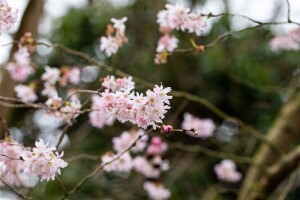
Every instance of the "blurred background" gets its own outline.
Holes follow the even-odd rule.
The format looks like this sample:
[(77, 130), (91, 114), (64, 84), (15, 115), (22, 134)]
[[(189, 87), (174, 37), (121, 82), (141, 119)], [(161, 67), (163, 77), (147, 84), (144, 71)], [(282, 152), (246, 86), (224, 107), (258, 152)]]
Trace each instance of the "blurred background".
[[(187, 53), (182, 54), (176, 53), (170, 57), (166, 65), (154, 65), (154, 58), (157, 41), (160, 36), (156, 19), (157, 12), (163, 9), (167, 2), (182, 2), (194, 9), (198, 9), (204, 13), (216, 14), (226, 12), (245, 15), (260, 21), (286, 21), (287, 13), (286, 1), (282, 0), (227, 0), (188, 0), (184, 1), (140, 0), (49, 0), (44, 3), (44, 12), (37, 17), (41, 18), (36, 35), (39, 41), (50, 43), (59, 43), (88, 54), (103, 62), (116, 67), (132, 75), (153, 83), (161, 83), (175, 90), (188, 92), (206, 99), (228, 114), (236, 117), (264, 133), (268, 130), (279, 109), (290, 95), (288, 87), (292, 79), (299, 74), (300, 57), (297, 51), (280, 52), (274, 53), (269, 46), (269, 41), (276, 35), (283, 34), (296, 27), (291, 25), (272, 26), (244, 32), (230, 37), (201, 54)], [(244, 134), (233, 119), (222, 119), (202, 105), (190, 102), (181, 98), (174, 98), (171, 103), (172, 108), (164, 122), (180, 128), (184, 113), (189, 112), (198, 117), (213, 119), (218, 128), (214, 137), (203, 140), (180, 134), (164, 135), (165, 140), (170, 142), (169, 150), (165, 157), (170, 160), (171, 169), (160, 178), (172, 192), (172, 199), (185, 199), (189, 200), (204, 199), (235, 199), (240, 183), (235, 184), (219, 183), (213, 171), (213, 166), (221, 160), (198, 153), (181, 150), (171, 146), (173, 141), (196, 146), (199, 145), (216, 150), (240, 155), (251, 156), (258, 145), (258, 141)], [(89, 124), (87, 115), (81, 115), (64, 140), (65, 158), (84, 153), (98, 156), (112, 149), (111, 138), (117, 136), (123, 131), (132, 128), (130, 124), (117, 124), (100, 130), (92, 128)], [(132, 172), (127, 178), (122, 175), (102, 174), (91, 179), (80, 191), (73, 195), (70, 199), (148, 199), (141, 186), (145, 178)], [(25, 143), (29, 143), (40, 137), (54, 143), (61, 131), (62, 126), (51, 119), (45, 118), (42, 110), (17, 109), (12, 112), (9, 123), (16, 138)], [(77, 57), (68, 55), (50, 48), (38, 47), (34, 60), (41, 73), (44, 66), (60, 67), (64, 65), (79, 66), (86, 70), (86, 76), (81, 78), (86, 88), (95, 89), (99, 87), (98, 79), (107, 75), (107, 73), (96, 69), (84, 60)], [(254, 24), (242, 18), (224, 16), (207, 20), (208, 24), (201, 36), (177, 32), (176, 37), (180, 40), (179, 48), (190, 48), (189, 38), (193, 38), (197, 44), (208, 44), (220, 35), (231, 30), (241, 29)], [(111, 18), (120, 18), (124, 16), (129, 17), (126, 23), (129, 42), (112, 58), (107, 58), (99, 49), (99, 38), (104, 35)], [(60, 178), (69, 189), (92, 169), (100, 161), (75, 161), (64, 169)], [(57, 199), (62, 190), (58, 181), (40, 183), (32, 192), (37, 199)], [(0, 35), (0, 63), (4, 64), (9, 58), (11, 45), (5, 45), (13, 40), (14, 33)], [(300, 22), (300, 1), (291, 0), (291, 19)], [(7, 0), (11, 6), (19, 9), (22, 16), (29, 1), (23, 0)], [(238, 164), (238, 170), (244, 173), (247, 169), (248, 165)], [(297, 192), (297, 187), (287, 198), (292, 200)], [(138, 86), (138, 90), (143, 91), (147, 89)], [(19, 25), (15, 25), (15, 32), (19, 30)]]

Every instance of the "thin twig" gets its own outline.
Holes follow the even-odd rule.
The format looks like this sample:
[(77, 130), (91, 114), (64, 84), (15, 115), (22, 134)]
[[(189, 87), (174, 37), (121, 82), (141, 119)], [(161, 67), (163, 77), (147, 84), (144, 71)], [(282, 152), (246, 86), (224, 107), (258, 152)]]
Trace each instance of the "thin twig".
[(11, 190), (17, 195), (21, 198), (25, 200), (33, 200), (33, 197), (28, 197), (23, 195), (14, 188), (4, 181), (1, 177), (0, 175), (0, 181)]

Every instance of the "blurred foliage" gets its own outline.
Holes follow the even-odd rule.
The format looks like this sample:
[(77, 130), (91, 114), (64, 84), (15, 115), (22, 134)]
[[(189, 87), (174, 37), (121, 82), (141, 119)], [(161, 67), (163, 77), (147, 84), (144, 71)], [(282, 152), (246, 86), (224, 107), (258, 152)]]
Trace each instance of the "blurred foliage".
[[(175, 90), (182, 90), (205, 98), (230, 115), (235, 116), (263, 132), (267, 131), (283, 103), (289, 95), (287, 89), (300, 60), (299, 54), (295, 52), (289, 52), (275, 53), (270, 51), (268, 43), (273, 36), (268, 29), (253, 30), (231, 36), (202, 53), (174, 53), (166, 65), (154, 65), (155, 48), (160, 35), (156, 21), (156, 13), (163, 8), (166, 2), (158, 0), (145, 1), (139, 0), (125, 7), (117, 8), (103, 0), (98, 0), (81, 9), (73, 9), (55, 23), (53, 31), (49, 40), (86, 53), (106, 63), (135, 76), (154, 83), (161, 83), (165, 86), (170, 86)], [(177, 200), (182, 199), (191, 200), (202, 199), (235, 199), (236, 191), (240, 185), (232, 184), (218, 183), (213, 171), (213, 166), (220, 160), (195, 153), (185, 152), (171, 148), (166, 156), (171, 161), (171, 170), (161, 178), (171, 190), (173, 194), (171, 199)], [(114, 199), (147, 199), (146, 193), (142, 189), (143, 177), (132, 172), (129, 178), (118, 175), (101, 174), (92, 178), (81, 190), (70, 197), (70, 199), (104, 199), (108, 197)], [(90, 128), (88, 124), (88, 116), (81, 116), (76, 124), (71, 130), (69, 135), (73, 144), (65, 150), (67, 157), (82, 153), (86, 153), (99, 156), (103, 153), (111, 149), (111, 138), (130, 128), (129, 124), (123, 125), (119, 124), (100, 130)], [(186, 144), (202, 145), (217, 150), (238, 154), (251, 155), (259, 143), (241, 131), (228, 142), (223, 142), (213, 138), (205, 140), (197, 139), (182, 135), (166, 135), (165, 139), (171, 141), (179, 141)], [(111, 18), (120, 18), (124, 16), (128, 16), (127, 28), (128, 44), (121, 48), (116, 56), (112, 58), (107, 58), (99, 51), (99, 38), (105, 34), (106, 28)], [(230, 30), (230, 18), (222, 17), (214, 23), (210, 33), (200, 37), (185, 33), (175, 33), (180, 40), (180, 48), (190, 48), (189, 38), (193, 38), (198, 44), (206, 44), (211, 42), (221, 34)], [(64, 169), (60, 178), (69, 190), (100, 162), (84, 160), (70, 163), (67, 169)], [(48, 65), (53, 66), (69, 65), (81, 66), (90, 65), (78, 57), (65, 54), (60, 51), (56, 51), (51, 55)], [(56, 199), (61, 192), (61, 188), (57, 180), (49, 184), (42, 183), (34, 192), (37, 198), (48, 199)], [(211, 118), (219, 125), (224, 121), (201, 105), (189, 102), (184, 111), (203, 118)], [(167, 123), (184, 99), (174, 98), (171, 105), (172, 109), (166, 119)], [(174, 123), (174, 127), (180, 127), (183, 110)], [(99, 88), (99, 82), (86, 86), (91, 89)], [(247, 165), (239, 165), (239, 170), (246, 172)], [(99, 78), (108, 74), (101, 71)]]

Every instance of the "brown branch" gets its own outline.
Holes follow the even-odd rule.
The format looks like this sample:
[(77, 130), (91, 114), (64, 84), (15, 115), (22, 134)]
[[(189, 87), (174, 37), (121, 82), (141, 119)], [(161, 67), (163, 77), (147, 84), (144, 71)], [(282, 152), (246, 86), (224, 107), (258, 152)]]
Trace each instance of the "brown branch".
[(258, 188), (259, 188), (257, 192), (251, 193), (255, 196), (254, 197), (249, 199), (258, 200), (263, 200), (268, 198), (268, 197), (277, 187), (286, 177), (288, 177), (291, 172), (297, 168), (300, 161), (300, 146), (299, 146), (293, 150), (285, 156), (270, 168), (268, 175), (261, 180)]
[(23, 195), (14, 188), (7, 183), (0, 177), (0, 181), (8, 188), (12, 191), (22, 199), (27, 200), (33, 200), (33, 197), (28, 197)]

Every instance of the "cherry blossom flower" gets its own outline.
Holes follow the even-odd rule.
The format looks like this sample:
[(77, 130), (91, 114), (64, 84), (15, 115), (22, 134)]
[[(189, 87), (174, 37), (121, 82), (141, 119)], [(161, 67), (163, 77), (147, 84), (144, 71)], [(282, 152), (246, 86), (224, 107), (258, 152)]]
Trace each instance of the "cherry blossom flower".
[[(51, 114), (65, 122), (69, 124), (72, 124), (74, 119), (79, 116), (79, 113), (78, 112), (81, 108), (81, 104), (79, 100), (76, 96), (73, 96), (68, 100), (64, 102), (61, 98), (57, 96), (53, 96), (47, 100), (45, 104), (50, 108), (52, 109), (56, 109), (58, 111), (49, 111), (49, 114)], [(61, 104), (64, 103), (63, 105)]]
[(55, 84), (59, 79), (60, 75), (60, 70), (56, 68), (52, 68), (48, 66), (46, 66), (45, 71), (42, 75), (41, 78), (42, 80), (51, 84)]
[(19, 50), (13, 55), (14, 61), (8, 63), (6, 67), (7, 70), (11, 78), (16, 81), (23, 82), (27, 80), (30, 75), (34, 73), (34, 70), (32, 66), (31, 67), (30, 55), (27, 48), (20, 46), (19, 45)]
[(163, 36), (159, 39), (158, 44), (156, 51), (159, 53), (164, 52), (162, 51), (173, 52), (178, 46), (178, 42), (179, 42), (177, 38), (175, 36), (165, 35)]
[(196, 12), (198, 13), (191, 13), (189, 14), (187, 19), (184, 25), (185, 29), (187, 29), (189, 33), (194, 33), (198, 36), (200, 36), (202, 32), (203, 28), (207, 26), (206, 22), (203, 18), (200, 12)]
[(169, 198), (170, 198), (171, 194), (169, 190), (165, 188), (162, 184), (158, 183), (154, 183), (149, 181), (146, 181), (143, 186), (144, 186), (144, 188), (147, 192), (150, 198), (154, 200), (165, 200)]
[(44, 88), (41, 92), (41, 95), (46, 96), (50, 97), (49, 98), (58, 96), (58, 93), (56, 88), (55, 85), (48, 83), (50, 82), (45, 82), (44, 84)]
[(117, 158), (118, 155), (111, 152), (109, 152), (107, 153), (101, 157), (102, 165), (105, 165), (103, 169), (107, 172), (127, 172), (127, 173), (131, 171), (133, 165), (132, 164), (132, 159), (129, 153), (127, 152), (120, 156), (120, 158), (114, 161), (113, 160)]
[(184, 119), (182, 123), (182, 128), (186, 130), (195, 130), (195, 132), (189, 131), (186, 133), (194, 137), (197, 137), (205, 139), (205, 138), (213, 136), (213, 133), (216, 128), (215, 124), (214, 123), (211, 119), (202, 119), (195, 117), (189, 113), (185, 113), (184, 115)]
[(61, 168), (64, 168), (69, 164), (60, 158), (63, 156), (63, 151), (60, 155), (56, 150), (56, 147), (45, 144), (43, 140), (41, 139), (35, 143), (36, 147), (31, 150), (31, 155), (27, 155), (22, 158), (29, 164), (25, 170), (26, 172), (31, 173), (40, 177), (41, 181), (44, 180), (50, 181), (48, 180), (54, 180), (57, 172), (59, 175), (61, 172)]
[(62, 68), (63, 75), (62, 76), (60, 79), (60, 85), (62, 86), (66, 86), (68, 82), (72, 84), (76, 85), (80, 83), (80, 79), (81, 71), (78, 67), (73, 67), (71, 68)]
[(134, 158), (133, 163), (134, 170), (139, 173), (143, 175), (147, 178), (158, 178), (160, 175), (160, 171), (159, 169), (154, 167), (145, 157), (141, 156), (138, 156)]
[(228, 182), (232, 182), (232, 183), (240, 181), (242, 177), (242, 174), (236, 170), (236, 165), (232, 160), (226, 159), (227, 160), (222, 160), (221, 163), (217, 164), (214, 168), (214, 170), (219, 180)]
[(115, 23), (113, 25), (114, 28), (118, 30), (121, 34), (125, 34), (126, 27), (124, 23), (127, 21), (127, 17), (122, 17), (124, 18), (118, 19), (113, 18), (112, 17), (111, 22)]
[(128, 90), (131, 90), (135, 88), (135, 82), (133, 82), (132, 77), (117, 78), (117, 79), (113, 76), (108, 76), (103, 79), (102, 86), (103, 87), (112, 91), (112, 92)]
[[(6, 156), (0, 156), (0, 175), (1, 179), (5, 181), (8, 185), (19, 187), (24, 186), (25, 182), (28, 178), (28, 174), (24, 172), (26, 165), (22, 159), (21, 160), (21, 155), (23, 155), (24, 151), (28, 151), (27, 150), (16, 142), (12, 141), (8, 142), (5, 141), (0, 143), (0, 154)], [(0, 182), (0, 186), (6, 186), (1, 181)]]
[(102, 36), (104, 37), (101, 37), (100, 42), (100, 50), (105, 52), (105, 54), (109, 57), (116, 53), (118, 50), (119, 46), (116, 39), (115, 38), (110, 36), (106, 37)]
[(113, 142), (113, 146), (114, 150), (120, 153), (127, 149), (141, 136), (143, 137), (136, 142), (134, 147), (130, 149), (130, 151), (135, 152), (140, 152), (144, 150), (147, 145), (148, 137), (143, 129), (138, 129), (140, 130), (125, 131), (118, 137), (114, 137), (112, 140)]
[(14, 90), (15, 90), (17, 97), (21, 99), (22, 101), (27, 102), (32, 102), (36, 101), (38, 97), (37, 96), (34, 91), (31, 87), (24, 85), (20, 84), (16, 86), (15, 86)]
[(9, 6), (6, 0), (1, 0), (0, 3), (0, 35), (4, 32), (6, 32), (10, 30), (17, 21), (19, 9), (15, 9)]
[(169, 163), (167, 160), (163, 160), (160, 155), (156, 155), (158, 156), (154, 156), (153, 159), (149, 160), (146, 157), (142, 156), (136, 156), (133, 161), (133, 166), (135, 171), (143, 175), (147, 178), (158, 178), (160, 175), (162, 170), (163, 171), (167, 171), (169, 168)]
[(156, 136), (157, 137), (152, 137), (151, 142), (147, 149), (147, 153), (150, 155), (153, 155), (162, 154), (167, 151), (168, 147), (166, 143), (162, 142), (161, 138)]
[(169, 101), (172, 97), (166, 94), (171, 91), (171, 88), (163, 88), (163, 86), (155, 86), (153, 91), (148, 89), (146, 92), (146, 96), (131, 91), (131, 88), (126, 90), (122, 91), (111, 92), (107, 89), (98, 96), (92, 97), (92, 108), (93, 112), (90, 113), (90, 117), (92, 125), (96, 127), (102, 127), (106, 124), (109, 124), (116, 119), (123, 123), (127, 121), (137, 125), (142, 128), (147, 128), (145, 127), (151, 126), (155, 129), (157, 123), (162, 123), (162, 120), (168, 109), (170, 110)]

